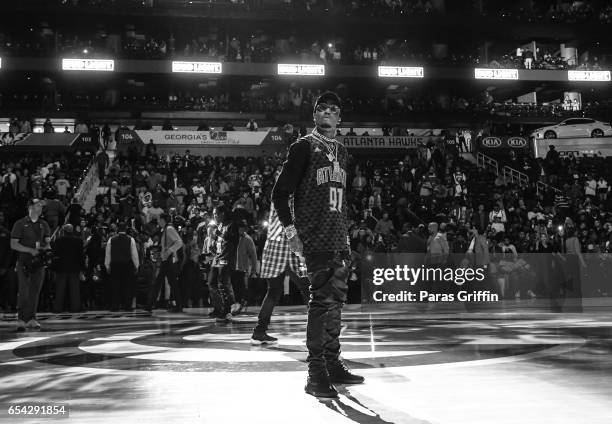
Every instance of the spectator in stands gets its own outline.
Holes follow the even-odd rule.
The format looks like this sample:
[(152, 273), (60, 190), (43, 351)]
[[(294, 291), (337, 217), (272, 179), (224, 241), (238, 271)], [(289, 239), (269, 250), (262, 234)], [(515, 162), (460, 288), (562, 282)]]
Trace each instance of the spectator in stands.
[(52, 232), (54, 232), (58, 227), (61, 219), (65, 212), (64, 205), (56, 197), (55, 193), (51, 192), (47, 192), (45, 196), (44, 202), (43, 215), (45, 219), (49, 225)]
[(525, 69), (532, 69), (534, 58), (534, 53), (529, 49), (524, 49), (523, 52), (524, 65)]
[(491, 229), (495, 230), (496, 234), (504, 233), (506, 231), (505, 226), (507, 222), (507, 216), (505, 210), (501, 207), (500, 203), (495, 203), (493, 210), (489, 214), (489, 222), (491, 222)]
[(162, 131), (173, 131), (174, 129), (173, 125), (171, 123), (167, 118), (166, 120), (164, 120), (162, 127)]
[(387, 212), (384, 212), (381, 219), (377, 223), (374, 232), (382, 235), (386, 237), (390, 235), (395, 229), (392, 221), (391, 221)]
[(502, 253), (510, 253), (513, 261), (516, 261), (518, 257), (518, 253), (516, 247), (510, 242), (510, 238), (506, 235), (503, 239), (503, 241), (498, 244), (498, 246)]
[(55, 182), (55, 188), (57, 192), (57, 194), (61, 202), (64, 202), (66, 199), (68, 194), (68, 190), (71, 186), (69, 181), (65, 178), (65, 174), (64, 173), (60, 173), (58, 178)]
[(106, 123), (103, 127), (101, 132), (103, 144), (103, 146), (102, 146), (104, 150), (108, 150), (109, 146), (110, 141), (111, 143), (112, 137), (112, 132), (110, 127), (108, 123)]
[(50, 119), (48, 118), (47, 118), (43, 125), (43, 132), (46, 133), (54, 133), (54, 127)]
[(355, 172), (356, 174), (354, 178), (353, 177), (352, 186), (353, 189), (356, 193), (360, 193), (365, 189), (367, 182), (366, 178), (362, 175), (362, 173), (361, 169), (357, 168)]
[(597, 192), (599, 199), (601, 202), (605, 202), (607, 199), (609, 188), (607, 180), (602, 176), (601, 175), (597, 182)]
[(254, 119), (250, 119), (246, 126), (246, 129), (249, 131), (258, 131), (258, 126)]
[(109, 157), (105, 150), (100, 149), (97, 154), (95, 159), (98, 169), (98, 177), (100, 182), (105, 181), (106, 171), (110, 161)]
[(234, 290), (236, 302), (231, 307), (231, 315), (238, 315), (247, 305), (247, 289), (249, 282), (249, 278), (255, 276), (258, 270), (258, 266), (256, 248), (253, 240), (247, 232), (248, 228), (247, 221), (243, 219), (238, 222), (238, 228), (239, 238), (237, 252), (236, 267), (232, 274), (232, 285)]
[(21, 123), (20, 132), (26, 134), (28, 134), (32, 132), (32, 127), (29, 119), (24, 119)]
[(584, 184), (584, 192), (585, 196), (586, 196), (592, 200), (594, 200), (597, 194), (597, 182), (592, 174), (589, 174)]
[(74, 132), (78, 134), (88, 134), (89, 132), (88, 126), (82, 121), (78, 121), (75, 126), (75, 128)]
[(183, 292), (178, 279), (181, 265), (184, 257), (183, 241), (172, 222), (169, 214), (163, 213), (159, 219), (159, 224), (162, 229), (161, 238), (161, 263), (158, 278), (162, 287), (165, 280), (167, 279), (172, 291), (171, 294), (171, 307), (169, 304), (169, 309), (173, 312), (183, 312)]
[(443, 265), (447, 260), (449, 252), (449, 246), (444, 233), (439, 230), (439, 224), (436, 222), (432, 222), (428, 225), (429, 235), (427, 242), (427, 254), (424, 262), (428, 265), (439, 266)]
[(147, 157), (151, 157), (157, 155), (157, 147), (154, 143), (153, 139), (150, 139), (148, 144), (146, 146), (145, 150), (145, 154)]

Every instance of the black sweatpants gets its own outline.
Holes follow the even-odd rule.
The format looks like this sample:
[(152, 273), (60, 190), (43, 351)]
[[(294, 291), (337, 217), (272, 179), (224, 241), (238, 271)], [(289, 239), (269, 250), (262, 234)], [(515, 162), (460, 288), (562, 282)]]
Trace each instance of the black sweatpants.
[(339, 339), (341, 327), (341, 310), (347, 299), (348, 286), (347, 281), (349, 273), (348, 252), (324, 252), (305, 256), (310, 279), (310, 299), (308, 307), (307, 337), (306, 344), (309, 352), (307, 360), (310, 370), (324, 368), (326, 363), (337, 361), (340, 355), (340, 344)]

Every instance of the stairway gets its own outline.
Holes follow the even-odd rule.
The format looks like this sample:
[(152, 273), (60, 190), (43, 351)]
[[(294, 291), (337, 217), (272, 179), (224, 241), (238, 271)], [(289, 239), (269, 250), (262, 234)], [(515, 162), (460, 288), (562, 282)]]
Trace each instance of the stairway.
[(463, 152), (461, 153), (460, 154), (461, 158), (474, 164), (475, 165), (477, 165), (477, 160), (475, 154), (470, 152)]
[[(87, 214), (96, 203), (95, 200), (100, 182), (100, 181), (96, 172), (91, 189), (82, 205), (82, 206)], [(106, 150), (109, 157), (109, 167), (113, 161), (115, 157), (115, 151), (111, 150)]]

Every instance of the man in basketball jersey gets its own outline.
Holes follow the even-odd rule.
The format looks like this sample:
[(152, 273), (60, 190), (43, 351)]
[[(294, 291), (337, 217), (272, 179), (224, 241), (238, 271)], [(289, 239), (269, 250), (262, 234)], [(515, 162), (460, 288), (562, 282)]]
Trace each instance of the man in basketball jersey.
[[(311, 297), (309, 302), (307, 331), (308, 365), (307, 393), (317, 397), (332, 398), (338, 396), (334, 384), (355, 384), (364, 382), (363, 377), (352, 374), (340, 358), (341, 308), (346, 301), (348, 269), (350, 254), (346, 198), (348, 157), (347, 149), (335, 139), (336, 127), (340, 120), (341, 100), (335, 92), (325, 92), (315, 101), (313, 116), (316, 128), (290, 146), (289, 154), (273, 190), (272, 197), (291, 250), (305, 257), (310, 280)], [(294, 217), (292, 216), (289, 201), (291, 194), (294, 198)]]

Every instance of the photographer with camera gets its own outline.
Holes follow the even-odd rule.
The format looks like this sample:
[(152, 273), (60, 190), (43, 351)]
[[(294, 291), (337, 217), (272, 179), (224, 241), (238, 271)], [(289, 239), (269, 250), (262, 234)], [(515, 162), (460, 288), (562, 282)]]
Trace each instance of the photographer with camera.
[(16, 221), (11, 232), (11, 248), (18, 252), (17, 268), (18, 282), (18, 312), (17, 331), (25, 331), (26, 327), (33, 329), (40, 329), (40, 325), (36, 320), (36, 314), (40, 294), (45, 273), (45, 263), (47, 256), (47, 252), (50, 248), (50, 240), (51, 232), (48, 223), (40, 217), (42, 213), (43, 205), (41, 199), (33, 198), (28, 201), (28, 216)]

